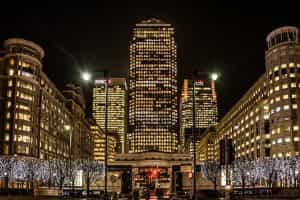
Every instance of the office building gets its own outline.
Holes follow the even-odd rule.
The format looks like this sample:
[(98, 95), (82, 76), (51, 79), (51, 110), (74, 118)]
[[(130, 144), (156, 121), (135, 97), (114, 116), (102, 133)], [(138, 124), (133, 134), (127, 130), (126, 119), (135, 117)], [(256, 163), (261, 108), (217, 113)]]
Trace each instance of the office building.
[[(116, 140), (116, 148), (117, 146), (116, 152), (120, 153), (125, 152), (125, 136), (126, 118), (125, 116), (126, 112), (125, 107), (126, 109), (126, 82), (125, 78), (110, 78), (108, 82), (107, 107), (107, 128), (109, 133), (114, 133), (115, 136), (113, 136)], [(100, 78), (95, 80), (95, 85), (93, 91), (93, 116), (96, 120), (97, 124), (99, 125), (101, 129), (105, 130), (105, 111), (106, 107), (105, 80)]]
[(177, 49), (174, 36), (175, 32), (174, 28), (169, 24), (160, 20), (152, 18), (136, 24), (133, 30), (130, 48), (129, 92), (128, 90), (129, 106), (128, 131), (129, 149), (129, 153), (133, 153), (153, 151), (164, 152), (177, 152), (178, 148), (179, 127), (178, 116), (178, 93), (177, 70)]
[[(25, 39), (9, 39), (4, 42), (4, 50), (0, 56), (0, 129), (2, 134), (0, 136), (0, 155), (14, 155), (45, 159), (52, 159), (57, 158), (64, 159), (68, 158), (87, 157), (91, 156), (91, 149), (88, 150), (91, 140), (88, 127), (85, 121), (82, 102), (74, 101), (74, 108), (70, 110), (67, 104), (67, 98), (60, 92), (43, 71), (42, 59), (44, 56), (44, 50), (38, 45)], [(80, 130), (76, 127), (80, 123)], [(82, 116), (77, 118), (77, 114)]]
[(246, 93), (220, 121), (217, 126), (217, 138), (215, 142), (215, 159), (220, 159), (220, 154), (219, 143), (223, 140), (231, 139), (232, 141), (235, 154), (235, 158), (239, 158), (246, 157), (252, 159), (268, 157), (279, 158), (295, 156), (299, 156), (300, 150), (300, 137), (299, 128), (300, 120), (299, 116), (300, 74), (300, 54), (299, 31), (298, 27), (285, 26), (272, 31), (267, 37), (267, 50), (265, 54), (266, 71), (254, 84)]
[[(215, 87), (215, 80), (212, 80), (208, 73), (201, 73), (194, 82), (195, 120), (195, 132), (198, 146), (199, 139), (206, 129), (210, 127), (215, 127), (217, 123), (217, 117), (218, 113), (217, 106), (217, 99)], [(185, 151), (193, 152), (192, 143), (193, 112), (193, 80), (185, 79), (183, 83), (181, 98), (180, 112), (181, 114), (181, 140), (184, 145)]]
[[(104, 163), (105, 159), (105, 134), (103, 130), (104, 129), (101, 129), (94, 119), (88, 119), (90, 120), (91, 130), (93, 135), (94, 141), (94, 146), (93, 144), (94, 149), (93, 150), (94, 160), (103, 161)], [(116, 148), (116, 137), (110, 134), (108, 134), (108, 162), (111, 162), (115, 160)]]

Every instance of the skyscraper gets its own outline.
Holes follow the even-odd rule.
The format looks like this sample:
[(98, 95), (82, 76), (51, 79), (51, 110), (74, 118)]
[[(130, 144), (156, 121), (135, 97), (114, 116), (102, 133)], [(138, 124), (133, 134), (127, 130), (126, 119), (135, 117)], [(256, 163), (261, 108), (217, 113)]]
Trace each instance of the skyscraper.
[[(117, 152), (121, 153), (125, 151), (125, 115), (126, 93), (126, 83), (125, 78), (110, 78), (108, 85), (108, 97), (107, 101), (108, 105), (108, 132), (113, 133), (116, 137), (117, 145), (116, 143), (117, 148)], [(95, 86), (93, 90), (93, 115), (96, 120), (97, 124), (104, 130), (105, 122), (105, 80), (101, 79), (95, 79)]]
[[(217, 106), (217, 100), (215, 86), (215, 81), (206, 75), (202, 74), (204, 75), (199, 76), (197, 80), (195, 80), (194, 88), (195, 98), (195, 130), (198, 138), (200, 134), (204, 132), (205, 129), (216, 126), (217, 122), (217, 113), (218, 115)], [(191, 141), (193, 122), (193, 95), (192, 97), (193, 84), (192, 80), (185, 79), (183, 83), (182, 93), (181, 98), (181, 134), (185, 144), (187, 148)]]
[(174, 28), (169, 24), (157, 19), (152, 18), (147, 20), (142, 21), (134, 26), (130, 48), (130, 60), (129, 83), (129, 116), (128, 129), (129, 153), (153, 151), (166, 152), (176, 152), (178, 148), (178, 94), (177, 71), (177, 49), (174, 34)]

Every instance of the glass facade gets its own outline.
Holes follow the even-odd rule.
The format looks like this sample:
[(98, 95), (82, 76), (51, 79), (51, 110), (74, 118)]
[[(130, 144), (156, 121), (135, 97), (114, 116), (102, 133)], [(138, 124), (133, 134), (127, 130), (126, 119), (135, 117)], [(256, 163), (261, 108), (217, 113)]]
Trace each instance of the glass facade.
[(139, 23), (134, 27), (130, 47), (129, 95), (129, 108), (128, 129), (129, 153), (152, 151), (167, 152), (176, 152), (178, 149), (178, 95), (177, 69), (177, 49), (174, 36), (175, 32), (173, 27), (169, 24), (157, 19), (149, 19)]

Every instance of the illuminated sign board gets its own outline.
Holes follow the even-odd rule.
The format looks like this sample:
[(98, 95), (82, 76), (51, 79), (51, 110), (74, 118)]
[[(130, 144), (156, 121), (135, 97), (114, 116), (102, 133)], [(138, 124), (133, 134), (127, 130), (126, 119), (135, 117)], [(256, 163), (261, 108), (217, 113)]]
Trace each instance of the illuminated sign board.
[(195, 83), (195, 85), (202, 86), (204, 86), (204, 81), (202, 80), (196, 80)]

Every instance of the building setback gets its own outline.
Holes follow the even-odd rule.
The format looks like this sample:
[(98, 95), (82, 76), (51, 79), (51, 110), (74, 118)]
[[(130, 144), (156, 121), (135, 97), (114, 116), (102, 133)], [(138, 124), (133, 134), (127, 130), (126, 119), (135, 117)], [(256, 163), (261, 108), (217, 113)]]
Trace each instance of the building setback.
[(178, 122), (178, 92), (177, 69), (177, 49), (174, 36), (175, 32), (173, 27), (169, 24), (157, 19), (151, 19), (142, 21), (134, 26), (130, 48), (129, 92), (128, 90), (129, 106), (128, 133), (129, 149), (129, 153), (146, 152), (150, 151), (167, 152), (178, 152), (178, 146), (179, 127)]
[(287, 26), (276, 29), (266, 37), (268, 50), (265, 53), (266, 71), (222, 119), (217, 126), (217, 138), (215, 142), (215, 148), (217, 149), (215, 153), (216, 159), (220, 159), (220, 141), (228, 139), (232, 139), (233, 146), (235, 151), (235, 158), (239, 158), (246, 157), (252, 159), (268, 157), (279, 158), (283, 157), (300, 156), (300, 141), (299, 126), (300, 122), (299, 115), (300, 77), (300, 54), (299, 29), (295, 27)]
[[(0, 138), (0, 155), (16, 155), (32, 157), (44, 159), (65, 158), (86, 158), (92, 156), (92, 149), (93, 139), (91, 136), (89, 126), (85, 118), (84, 112), (85, 106), (79, 93), (77, 88), (74, 94), (74, 98), (70, 96), (66, 97), (62, 94), (48, 78), (42, 69), (42, 59), (44, 56), (44, 51), (40, 46), (30, 41), (22, 39), (9, 39), (4, 42), (4, 51), (1, 52), (0, 61), (0, 126), (1, 133)], [(72, 102), (72, 107), (68, 105)]]

